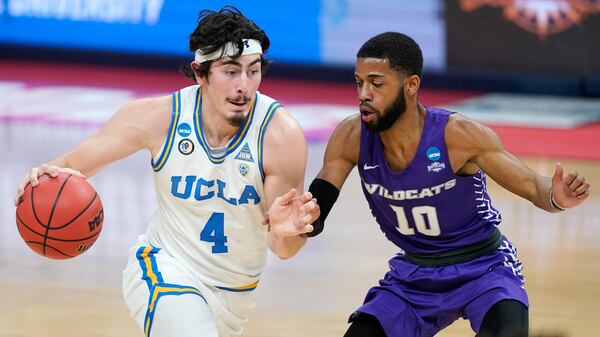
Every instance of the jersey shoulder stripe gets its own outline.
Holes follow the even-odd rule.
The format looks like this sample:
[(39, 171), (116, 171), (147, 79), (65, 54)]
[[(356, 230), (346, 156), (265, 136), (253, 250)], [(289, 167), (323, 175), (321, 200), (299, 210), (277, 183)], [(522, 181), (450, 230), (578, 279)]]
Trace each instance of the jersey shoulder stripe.
[(167, 161), (170, 154), (175, 136), (175, 131), (178, 124), (179, 118), (181, 111), (181, 91), (178, 91), (172, 94), (172, 102), (173, 108), (170, 126), (169, 126), (167, 139), (166, 139), (157, 161), (156, 160), (156, 164), (152, 158), (151, 162), (152, 167), (155, 172), (160, 171)]
[(277, 109), (283, 106), (276, 101), (274, 101), (269, 107), (265, 117), (261, 125), (259, 134), (258, 143), (258, 163), (262, 179), (264, 180), (265, 177), (263, 163), (263, 153), (264, 137), (269, 124)]

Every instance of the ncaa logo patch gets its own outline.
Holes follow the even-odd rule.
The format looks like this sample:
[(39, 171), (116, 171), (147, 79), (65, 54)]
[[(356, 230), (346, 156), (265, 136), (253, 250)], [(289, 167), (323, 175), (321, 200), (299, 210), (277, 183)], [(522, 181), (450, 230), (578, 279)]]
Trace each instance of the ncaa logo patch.
[(186, 123), (183, 123), (179, 125), (177, 129), (178, 134), (182, 137), (187, 137), (191, 135), (191, 129), (190, 125)]
[(192, 141), (189, 139), (185, 138), (181, 140), (178, 145), (179, 152), (183, 154), (184, 155), (188, 155), (192, 153), (194, 149), (194, 145)]
[(249, 172), (249, 165), (245, 163), (239, 163), (238, 166), (239, 171), (241, 175), (245, 177)]
[(441, 153), (439, 149), (437, 147), (433, 146), (427, 149), (426, 154), (427, 158), (432, 161), (436, 161), (440, 159), (441, 157)]

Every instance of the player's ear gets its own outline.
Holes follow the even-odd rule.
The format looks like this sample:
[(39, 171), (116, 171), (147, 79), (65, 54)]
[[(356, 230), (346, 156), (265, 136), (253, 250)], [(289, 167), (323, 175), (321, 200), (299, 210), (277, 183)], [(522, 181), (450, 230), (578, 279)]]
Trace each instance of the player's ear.
[(410, 97), (412, 97), (416, 96), (420, 86), (420, 77), (417, 75), (413, 75), (405, 77), (404, 82), (404, 90), (406, 95)]
[(200, 65), (198, 62), (194, 61), (192, 62), (191, 62), (190, 66), (194, 74), (196, 82), (200, 85), (203, 86), (208, 82), (207, 76), (202, 76), (200, 73)]

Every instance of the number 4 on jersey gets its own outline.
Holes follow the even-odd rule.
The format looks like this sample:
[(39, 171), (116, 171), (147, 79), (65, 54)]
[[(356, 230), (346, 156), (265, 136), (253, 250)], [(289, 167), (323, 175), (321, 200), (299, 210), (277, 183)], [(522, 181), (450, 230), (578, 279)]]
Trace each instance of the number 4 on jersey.
[(224, 233), (224, 213), (215, 212), (211, 216), (203, 229), (200, 234), (200, 240), (202, 241), (215, 243), (212, 247), (212, 254), (223, 253), (228, 253), (228, 248), (226, 244), (227, 238)]

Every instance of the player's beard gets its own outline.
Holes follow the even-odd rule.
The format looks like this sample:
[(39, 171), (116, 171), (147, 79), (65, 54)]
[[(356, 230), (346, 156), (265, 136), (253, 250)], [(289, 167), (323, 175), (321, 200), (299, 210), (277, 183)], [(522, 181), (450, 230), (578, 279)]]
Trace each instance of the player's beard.
[(237, 128), (241, 127), (247, 118), (247, 115), (245, 115), (242, 113), (236, 113), (233, 116), (228, 118), (228, 121), (230, 125)]
[(389, 107), (384, 110), (383, 114), (375, 113), (379, 116), (373, 123), (366, 123), (366, 127), (372, 132), (381, 132), (386, 130), (390, 128), (401, 115), (405, 112), (406, 108), (406, 100), (404, 94), (403, 87), (401, 87), (398, 94), (396, 98)]
[[(241, 127), (246, 120), (249, 115), (249, 111), (246, 113), (240, 112), (236, 112), (231, 116), (227, 118), (228, 121), (231, 126), (236, 127)], [(242, 101), (246, 102), (250, 102), (251, 98), (249, 97), (244, 96), (241, 96), (234, 98), (230, 101), (238, 102)]]

